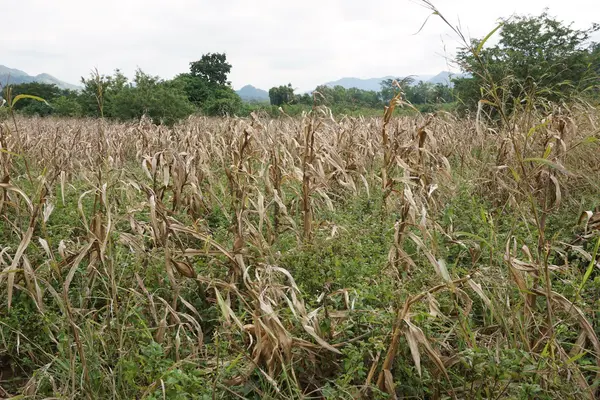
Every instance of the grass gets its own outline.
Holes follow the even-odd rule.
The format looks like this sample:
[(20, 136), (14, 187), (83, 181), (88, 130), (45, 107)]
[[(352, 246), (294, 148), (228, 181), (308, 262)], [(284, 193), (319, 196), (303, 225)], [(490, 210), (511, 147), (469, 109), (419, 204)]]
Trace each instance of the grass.
[(2, 122), (0, 164), (0, 396), (8, 398), (170, 399), (347, 398), (597, 398), (600, 379), (597, 252), (598, 231), (584, 223), (598, 204), (600, 152), (598, 148), (600, 112), (582, 103), (548, 113), (512, 114), (510, 123), (487, 130), (486, 121), (455, 118), (452, 114), (396, 116), (391, 109), (384, 117), (332, 117), (327, 109), (318, 107), (300, 117), (228, 119), (193, 118), (169, 129), (143, 122), (120, 124), (97, 120), (17, 119)]

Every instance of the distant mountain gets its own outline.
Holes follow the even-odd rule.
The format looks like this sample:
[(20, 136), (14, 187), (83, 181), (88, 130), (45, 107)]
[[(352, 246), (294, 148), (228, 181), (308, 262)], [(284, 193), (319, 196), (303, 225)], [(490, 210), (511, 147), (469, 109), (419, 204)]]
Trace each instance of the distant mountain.
[[(396, 79), (402, 77), (390, 75), (378, 78), (364, 78), (346, 77), (323, 84), (328, 87), (341, 86), (347, 89), (352, 88), (379, 92), (381, 89), (381, 82), (388, 79)], [(458, 73), (453, 73), (449, 71), (443, 71), (435, 75), (412, 75), (409, 77), (413, 79), (413, 84), (417, 84), (421, 81), (434, 84), (441, 83), (446, 85), (453, 86), (452, 79), (461, 77), (466, 75)], [(247, 85), (236, 91), (243, 101), (269, 101), (269, 96), (267, 91), (255, 87), (251, 85)], [(302, 93), (313, 93), (311, 90)]]
[(347, 77), (339, 79), (338, 80), (325, 83), (324, 85), (330, 87), (341, 86), (347, 89), (351, 88), (355, 88), (363, 90), (372, 91), (379, 91), (381, 81), (395, 78), (392, 76), (388, 76), (380, 78), (370, 78), (364, 79), (351, 77)]
[(7, 83), (14, 84), (28, 83), (35, 82), (49, 84), (53, 84), (62, 89), (78, 90), (82, 88), (79, 86), (67, 83), (45, 73), (40, 74), (36, 76), (32, 76), (23, 71), (7, 67), (3, 65), (0, 65), (0, 82), (4, 87)]
[[(387, 76), (379, 78), (368, 78), (366, 79), (350, 77), (342, 78), (338, 80), (330, 82), (323, 84), (330, 87), (341, 86), (347, 89), (351, 88), (355, 88), (363, 90), (374, 91), (380, 91), (381, 87), (380, 85), (382, 81), (389, 79), (394, 79), (399, 77), (397, 76)], [(431, 75), (423, 75), (419, 76), (411, 76), (415, 82), (422, 81), (420, 80), (426, 81), (434, 76)]]
[(439, 83), (451, 86), (453, 86), (452, 79), (460, 77), (464, 75), (459, 73), (454, 73), (447, 71), (443, 71), (441, 72), (435, 76), (429, 79), (428, 82), (435, 84)]
[(269, 101), (269, 95), (267, 91), (257, 88), (251, 85), (247, 85), (236, 91), (236, 92), (240, 97), (244, 101)]
[(16, 69), (12, 69), (3, 65), (0, 65), (0, 76), (7, 75), (11, 74), (10, 75), (14, 77), (17, 77), (28, 76), (28, 74), (20, 70)]
[[(386, 76), (379, 78), (369, 78), (365, 79), (349, 77), (330, 82), (325, 83), (326, 86), (333, 87), (338, 85), (347, 89), (352, 88), (356, 88), (364, 90), (377, 91), (381, 90), (380, 84), (383, 80), (401, 78), (397, 76)], [(411, 75), (410, 78), (412, 78), (415, 84), (421, 81), (435, 84), (440, 82), (451, 86), (451, 78), (460, 76), (460, 74), (455, 74), (448, 71), (443, 71), (436, 75)]]

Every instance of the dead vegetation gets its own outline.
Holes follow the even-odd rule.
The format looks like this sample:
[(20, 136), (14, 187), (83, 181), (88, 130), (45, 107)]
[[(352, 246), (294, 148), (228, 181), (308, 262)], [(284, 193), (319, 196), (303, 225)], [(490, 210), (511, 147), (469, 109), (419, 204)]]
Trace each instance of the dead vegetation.
[[(170, 129), (148, 123), (116, 124), (95, 120), (18, 119), (3, 123), (0, 132), (0, 286), (3, 298), (0, 310), (0, 393), (26, 398), (402, 398), (597, 398), (600, 368), (600, 326), (597, 321), (598, 215), (592, 210), (598, 199), (600, 113), (588, 104), (556, 109), (544, 114), (513, 115), (509, 125), (453, 117), (449, 114), (394, 118), (397, 97), (383, 119), (333, 118), (328, 109), (318, 107), (302, 118), (193, 118)], [(357, 251), (365, 264), (351, 262)]]

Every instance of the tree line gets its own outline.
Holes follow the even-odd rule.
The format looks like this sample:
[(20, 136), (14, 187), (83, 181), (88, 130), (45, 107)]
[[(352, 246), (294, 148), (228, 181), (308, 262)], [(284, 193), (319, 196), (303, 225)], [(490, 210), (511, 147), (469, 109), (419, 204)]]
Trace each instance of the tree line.
[(547, 11), (538, 16), (517, 16), (502, 21), (499, 27), (499, 38), (496, 44), (491, 46), (486, 44), (487, 37), (483, 39), (474, 39), (470, 45), (459, 48), (456, 61), (463, 72), (469, 76), (453, 80), (460, 111), (476, 111), (481, 104), (487, 106), (491, 114), (500, 112), (511, 113), (517, 107), (540, 107), (544, 108), (553, 103), (569, 102), (575, 99), (590, 100), (597, 103), (599, 98), (600, 68), (600, 45), (590, 39), (600, 28), (598, 23), (586, 29), (575, 29), (572, 24), (567, 24), (549, 15)]
[(402, 92), (402, 98), (424, 112), (429, 112), (446, 105), (456, 105), (457, 111), (468, 112), (477, 110), (483, 100), (485, 104), (501, 101), (509, 106), (503, 108), (507, 113), (517, 104), (543, 104), (547, 102), (568, 101), (576, 96), (595, 99), (599, 98), (600, 45), (590, 40), (592, 34), (600, 29), (599, 24), (580, 31), (552, 17), (545, 12), (538, 16), (516, 16), (502, 23), (497, 44), (482, 46), (487, 39), (474, 39), (469, 47), (459, 48), (456, 62), (463, 73), (461, 77), (453, 79), (453, 86), (423, 82), (414, 83), (410, 78), (382, 81), (380, 91), (370, 91), (353, 88), (319, 86), (311, 93), (296, 94), (291, 84), (274, 87), (269, 90), (269, 104), (243, 103), (227, 79), (232, 67), (223, 53), (211, 53), (203, 55), (200, 60), (190, 63), (189, 71), (167, 81), (137, 69), (132, 81), (118, 70), (111, 75), (102, 75), (95, 71), (88, 77), (81, 79), (82, 87), (80, 91), (65, 90), (52, 85), (40, 83), (28, 83), (3, 87), (4, 99), (21, 94), (35, 95), (45, 99), (47, 103), (26, 99), (16, 105), (15, 110), (24, 114), (45, 116), (52, 115), (75, 117), (101, 117), (119, 120), (133, 120), (147, 114), (156, 123), (171, 124), (194, 113), (212, 116), (235, 115), (247, 115), (253, 111), (265, 111), (273, 115), (279, 114), (281, 109), (288, 114), (301, 113), (316, 104), (329, 106), (334, 113), (366, 113), (369, 109), (378, 114), (398, 92)]
[(227, 61), (225, 54), (211, 53), (202, 56), (200, 60), (190, 63), (189, 72), (183, 73), (170, 80), (164, 80), (157, 76), (152, 76), (138, 69), (133, 79), (129, 80), (121, 71), (116, 70), (113, 75), (102, 75), (96, 71), (92, 72), (89, 77), (81, 79), (82, 89), (78, 91), (60, 89), (54, 85), (39, 83), (30, 83), (7, 86), (4, 90), (4, 97), (14, 97), (22, 93), (38, 96), (44, 99), (45, 103), (26, 98), (15, 105), (15, 110), (28, 115), (82, 117), (102, 117), (119, 120), (131, 120), (147, 115), (157, 123), (171, 124), (194, 113), (201, 112), (207, 115), (219, 115), (234, 114), (240, 110), (242, 102), (227, 79), (232, 66)]
[[(430, 105), (438, 105), (451, 103), (455, 100), (453, 90), (450, 85), (439, 83), (435, 84), (421, 81), (415, 84), (414, 79), (410, 78), (386, 79), (380, 83), (381, 91), (371, 91), (354, 88), (348, 88), (338, 85), (332, 87), (323, 85), (318, 86), (312, 93), (295, 94), (291, 84), (274, 87), (269, 90), (270, 104), (275, 106), (299, 104), (310, 105), (315, 103), (329, 106), (336, 110), (382, 109), (399, 92), (403, 93), (404, 100), (412, 104), (421, 106)], [(420, 107), (424, 109), (434, 109), (434, 107)]]

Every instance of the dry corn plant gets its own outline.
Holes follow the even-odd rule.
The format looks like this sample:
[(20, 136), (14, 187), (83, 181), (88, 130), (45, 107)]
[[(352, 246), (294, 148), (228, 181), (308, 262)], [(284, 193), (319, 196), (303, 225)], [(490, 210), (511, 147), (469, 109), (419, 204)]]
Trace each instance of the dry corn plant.
[[(0, 377), (8, 370), (17, 377), (8, 385), (0, 378), (0, 390), (29, 397), (100, 398), (168, 398), (177, 385), (214, 397), (335, 398), (374, 398), (379, 390), (398, 397), (498, 398), (516, 396), (520, 388), (534, 383), (545, 393), (570, 392), (574, 396), (595, 398), (600, 351), (592, 296), (598, 256), (596, 227), (597, 214), (592, 207), (578, 209), (578, 197), (597, 192), (599, 113), (583, 103), (510, 116), (510, 128), (499, 128), (482, 117), (460, 119), (450, 115), (398, 117), (392, 113), (401, 97), (396, 98), (381, 118), (334, 118), (326, 108), (317, 108), (301, 118), (191, 118), (169, 129), (144, 120), (137, 123), (111, 123), (99, 120), (20, 119), (0, 125), (0, 289), (4, 299), (0, 313)], [(517, 352), (530, 369), (482, 379), (472, 358), (486, 350), (493, 355), (486, 364), (497, 365)], [(584, 232), (571, 241), (554, 227), (563, 215), (581, 216)], [(371, 262), (378, 268), (367, 277), (361, 267)]]

